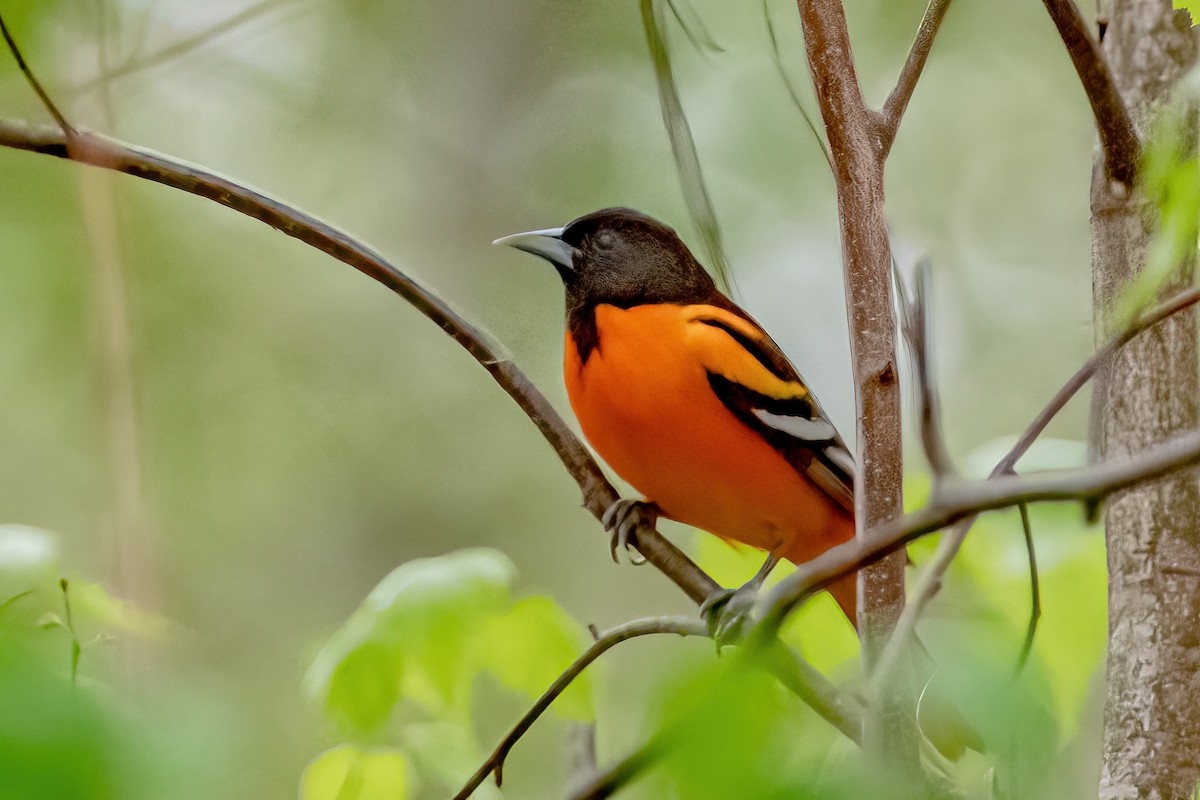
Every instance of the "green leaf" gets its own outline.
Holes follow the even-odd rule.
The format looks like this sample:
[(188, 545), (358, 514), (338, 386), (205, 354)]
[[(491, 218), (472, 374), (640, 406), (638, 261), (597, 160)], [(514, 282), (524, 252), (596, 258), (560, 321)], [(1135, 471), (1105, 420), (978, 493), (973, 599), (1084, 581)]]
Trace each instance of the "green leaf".
[[(112, 596), (102, 584), (75, 579), (70, 581), (70, 596), (75, 619), (83, 622), (84, 632), (80, 635), (88, 638), (106, 631), (116, 631), (154, 637), (161, 637), (167, 634), (170, 624), (166, 618), (148, 611), (129, 601)], [(101, 632), (90, 632), (90, 628), (99, 628)]]
[(355, 731), (370, 732), (384, 723), (399, 698), (401, 667), (399, 656), (395, 649), (373, 641), (366, 641), (346, 653), (336, 666), (330, 679), (325, 700), (325, 712), (338, 724)]
[(1158, 209), (1160, 220), (1141, 271), (1126, 289), (1114, 311), (1118, 323), (1126, 323), (1151, 303), (1164, 284), (1179, 272), (1181, 262), (1195, 253), (1200, 232), (1200, 161), (1195, 154), (1194, 139), (1188, 114), (1178, 101), (1162, 108), (1152, 126), (1152, 135), (1145, 149), (1140, 174), (1142, 192)]
[(130, 755), (121, 750), (125, 732), (116, 727), (122, 717), (110, 703), (100, 702), (105, 696), (93, 691), (95, 684), (86, 681), (72, 687), (65, 668), (53, 668), (27, 649), (0, 639), (0, 735), (0, 797), (27, 800), (60, 800), (64, 798), (87, 800), (130, 796), (129, 787), (123, 785), (123, 760)]
[[(741, 797), (762, 799), (835, 797), (826, 786), (814, 784), (812, 776), (822, 773), (833, 735), (830, 728), (777, 684), (769, 673), (741, 659), (724, 658), (688, 675), (672, 675), (660, 690), (665, 699), (662, 723), (656, 736), (666, 744), (662, 770), (674, 786), (658, 795), (684, 797), (695, 800)], [(806, 774), (808, 786), (799, 782), (799, 776)]]
[[(540, 696), (571, 664), (586, 649), (588, 638), (582, 627), (549, 596), (532, 596), (517, 602), (503, 615), (492, 620), (483, 637), (486, 666), (506, 687), (523, 693), (532, 700)], [(550, 707), (563, 718), (590, 722), (595, 716), (590, 673), (585, 669)]]
[[(492, 549), (474, 549), (409, 562), (395, 569), (376, 586), (343, 627), (334, 634), (318, 654), (305, 679), (306, 691), (320, 702), (335, 720), (365, 734), (387, 719), (392, 704), (406, 697), (437, 713), (449, 713), (465, 718), (469, 712), (470, 682), (476, 670), (480, 635), (489, 619), (505, 610), (515, 569), (506, 556)], [(368, 712), (361, 703), (370, 697), (389, 707)], [(387, 674), (398, 684), (395, 693), (385, 688)], [(340, 667), (348, 658), (356, 662), (344, 670)]]
[(406, 800), (410, 795), (410, 769), (403, 751), (395, 748), (362, 748), (351, 745), (342, 745), (326, 751), (315, 758), (306, 768), (301, 779), (300, 800)]

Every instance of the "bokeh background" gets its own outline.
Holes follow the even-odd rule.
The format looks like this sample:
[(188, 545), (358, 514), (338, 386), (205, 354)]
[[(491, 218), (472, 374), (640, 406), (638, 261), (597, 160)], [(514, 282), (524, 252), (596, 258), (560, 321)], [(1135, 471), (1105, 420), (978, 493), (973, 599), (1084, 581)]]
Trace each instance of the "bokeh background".
[[(503, 550), (518, 568), (517, 594), (549, 593), (579, 621), (605, 627), (640, 615), (691, 612), (687, 600), (654, 570), (612, 565), (602, 533), (555, 456), (514, 404), (463, 351), (409, 306), (346, 266), (214, 204), (158, 186), (12, 150), (0, 155), (0, 522), (36, 526), (54, 538), (60, 571), (135, 604), (145, 618), (112, 641), (86, 642), (80, 671), (130, 701), (118, 718), (134, 752), (130, 783), (152, 797), (294, 797), (302, 767), (335, 739), (300, 683), (317, 650), (377, 582), (401, 562), (481, 545)], [(365, 240), (491, 332), (561, 410), (562, 287), (544, 262), (488, 244), (501, 234), (556, 225), (601, 206), (630, 205), (667, 221), (698, 246), (680, 194), (636, 2), (285, 0), (257, 3), (222, 0), (3, 0), (0, 9), (51, 93), (74, 123), (211, 168), (309, 211)], [(1092, 349), (1087, 221), (1093, 123), (1077, 80), (1040, 3), (960, 1), (950, 12), (888, 163), (888, 211), (902, 264), (927, 255), (934, 262), (934, 348), (950, 449), (967, 470), (983, 474), (999, 438), (1015, 434)], [(668, 24), (676, 74), (733, 267), (737, 296), (796, 362), (844, 433), (854, 420), (834, 193), (826, 162), (774, 66), (764, 10), (777, 30), (783, 64), (815, 117), (794, 4), (691, 0), (724, 52), (701, 54)], [(1066, 508), (1040, 517), (1047, 562), (1044, 656), (1061, 705), (1061, 747), (1087, 726), (1087, 688), (1103, 650), (1102, 543)], [(997, 618), (1011, 634), (1001, 650), (1015, 656), (1028, 603), (1018, 527), (1003, 516), (983, 532), (934, 612), (936, 619)], [(613, 653), (600, 678), (602, 760), (633, 747), (663, 665), (704, 653), (707, 643), (637, 642)], [(874, 104), (886, 97), (925, 6), (921, 0), (847, 0), (863, 91)], [(546, 721), (515, 752), (507, 771), (510, 797), (543, 797), (562, 784), (564, 722)], [(1056, 422), (1042, 464), (1082, 462), (1086, 397)], [(485, 681), (478, 687), (481, 742), (489, 744), (526, 703)], [(49, 120), (8, 58), (0, 58), (0, 115)], [(907, 464), (918, 502), (926, 468), (915, 446)], [(674, 540), (696, 553), (692, 532), (666, 526)], [(445, 796), (445, 786), (425, 780), (427, 796)]]

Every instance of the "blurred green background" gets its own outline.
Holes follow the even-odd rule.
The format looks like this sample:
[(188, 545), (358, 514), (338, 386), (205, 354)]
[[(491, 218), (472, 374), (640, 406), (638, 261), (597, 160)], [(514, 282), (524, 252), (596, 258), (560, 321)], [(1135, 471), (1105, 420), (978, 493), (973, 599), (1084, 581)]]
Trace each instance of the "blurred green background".
[[(654, 570), (612, 565), (604, 536), (554, 454), (514, 404), (462, 350), (411, 308), (350, 268), (229, 211), (174, 190), (25, 153), (0, 151), (0, 518), (51, 532), (63, 572), (136, 604), (147, 619), (107, 621), (116, 641), (84, 641), (80, 676), (102, 684), (94, 740), (116, 748), (113, 797), (295, 797), (303, 765), (339, 739), (300, 684), (317, 651), (380, 579), (408, 560), (483, 545), (504, 551), (516, 567), (515, 594), (549, 593), (578, 621), (606, 627), (640, 615), (692, 612), (688, 601)], [(667, 221), (695, 246), (667, 142), (636, 2), (287, 0), (252, 2), (2, 0), (0, 8), (43, 81), (75, 124), (203, 165), (307, 210), (363, 239), (490, 331), (566, 415), (561, 379), (562, 287), (544, 262), (488, 244), (501, 234), (556, 225), (604, 205), (630, 205)], [(936, 362), (951, 450), (980, 475), (997, 438), (1015, 434), (1091, 350), (1087, 207), (1093, 132), (1090, 114), (1066, 55), (1040, 4), (962, 0), (951, 9), (888, 164), (888, 208), (900, 260), (933, 259)], [(854, 423), (835, 203), (827, 165), (774, 68), (762, 4), (692, 0), (724, 52), (700, 55), (668, 24), (677, 77), (732, 263), (739, 298), (791, 356), (846, 434)], [(1103, 544), (1072, 509), (1051, 509), (1035, 518), (1046, 557), (1046, 619), (1035, 654), (1066, 753), (1094, 734), (1084, 697), (1104, 649)], [(1000, 659), (1016, 658), (1028, 600), (1017, 524), (999, 516), (979, 532), (929, 621), (927, 637), (951, 653), (984, 653), (955, 627), (983, 626)], [(624, 644), (599, 671), (601, 760), (611, 760), (638, 743), (670, 665), (708, 659), (710, 644), (672, 639)], [(925, 7), (921, 0), (847, 0), (863, 91), (874, 104), (885, 98)], [(566, 722), (545, 721), (512, 754), (506, 797), (560, 795)], [(486, 749), (528, 702), (481, 678), (474, 713)], [(785, 65), (815, 116), (794, 4), (769, 0)], [(0, 115), (49, 119), (8, 58), (0, 59)], [(38, 634), (40, 655), (60, 673), (69, 661), (69, 639), (54, 625)], [(1086, 398), (1071, 407), (1050, 433), (1068, 441), (1085, 438)], [(820, 639), (806, 652), (825, 667), (850, 657), (845, 648)], [(1065, 444), (1042, 451), (1047, 465), (1081, 463), (1083, 447)], [(709, 544), (704, 561), (732, 581), (747, 575)], [(1088, 761), (1064, 759), (1065, 785), (1087, 787)], [(915, 503), (922, 494), (924, 462), (910, 447)], [(666, 525), (667, 533), (695, 554), (692, 532)], [(446, 786), (427, 776), (422, 796), (445, 796)], [(0, 694), (30, 696), (13, 677)]]

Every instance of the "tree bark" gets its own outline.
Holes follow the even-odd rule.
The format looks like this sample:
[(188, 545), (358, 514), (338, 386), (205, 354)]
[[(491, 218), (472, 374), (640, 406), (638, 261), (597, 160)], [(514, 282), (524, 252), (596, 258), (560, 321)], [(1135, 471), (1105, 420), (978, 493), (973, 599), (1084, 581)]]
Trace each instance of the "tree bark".
[[(866, 106), (858, 82), (841, 0), (798, 0), (809, 65), (829, 142), (837, 194), (858, 422), (857, 431), (858, 476), (855, 489), (857, 535), (861, 541), (876, 527), (900, 516), (903, 511), (901, 409), (895, 350), (896, 330), (890, 268), (891, 256), (884, 210), (884, 139), (891, 135), (884, 117)], [(922, 786), (914, 705), (904, 673), (898, 675), (878, 717), (867, 715), (863, 740), (867, 753), (881, 758), (893, 789), (914, 790)], [(905, 605), (904, 552), (896, 552), (861, 570), (858, 577), (858, 623), (866, 669), (873, 669)]]
[[(1200, 776), (1200, 508), (1196, 472), (1192, 471), (1121, 492), (1109, 504), (1106, 516), (1109, 580), (1109, 632), (1103, 756), (1098, 796), (1104, 800), (1190, 798)], [(1200, 417), (1200, 376), (1198, 372), (1195, 314), (1188, 310), (1126, 344), (1099, 377), (1093, 409), (1096, 443), (1104, 458), (1137, 452), (1177, 431), (1195, 428)], [(1196, 61), (1197, 39), (1184, 14), (1173, 10), (1170, 0), (1116, 0), (1103, 44), (1118, 89), (1143, 135), (1155, 108), (1165, 101), (1176, 81)], [(1157, 219), (1154, 207), (1142, 194), (1107, 179), (1101, 154), (1094, 163), (1092, 195), (1094, 305), (1098, 340), (1105, 341), (1120, 324), (1113, 312), (1126, 284), (1140, 272)], [(1191, 281), (1192, 264), (1186, 264), (1179, 278), (1162, 289), (1164, 295)]]

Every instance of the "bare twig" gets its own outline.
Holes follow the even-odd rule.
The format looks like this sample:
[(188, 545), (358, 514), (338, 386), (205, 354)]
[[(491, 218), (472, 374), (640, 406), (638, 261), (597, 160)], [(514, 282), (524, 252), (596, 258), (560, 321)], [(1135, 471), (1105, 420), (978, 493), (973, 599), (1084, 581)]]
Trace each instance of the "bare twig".
[(952, 0), (930, 0), (908, 56), (899, 76), (895, 87), (886, 100), (882, 109), (883, 123), (881, 143), (885, 156), (890, 151), (902, 118), (917, 85), (931, 50), (939, 28)]
[[(515, 364), (501, 355), (484, 334), (427, 289), (418, 284), (365, 245), (324, 222), (214, 173), (89, 132), (76, 132), (69, 153), (64, 133), (56, 128), (0, 119), (0, 145), (75, 160), (143, 178), (204, 197), (262, 222), (348, 264), (393, 291), (433, 321), (473, 356), (532, 420), (582, 490), (585, 508), (598, 519), (619, 497), (590, 454), (542, 394)], [(845, 705), (827, 679), (792, 652), (772, 662), (778, 678), (839, 729), (857, 741), (858, 719)], [(650, 525), (640, 525), (630, 544), (698, 604), (721, 587)], [(773, 647), (786, 650), (778, 641)]]
[(580, 791), (572, 796), (572, 800), (601, 800), (610, 797), (640, 774), (666, 751), (667, 743), (665, 736), (661, 731), (631, 753), (598, 773), (594, 779)]
[[(1089, 358), (1048, 402), (992, 471), (990, 477), (1011, 476), (1017, 463), (1050, 422), (1097, 370), (1123, 345), (1139, 334), (1174, 314), (1200, 302), (1200, 288), (1183, 292), (1138, 319)], [(944, 535), (933, 558), (918, 581), (873, 674), (868, 696), (886, 686), (925, 608), (939, 590), (943, 576), (960, 549), (976, 518), (971, 515)], [(1030, 648), (1040, 610), (1040, 599), (1037, 585), (1036, 562), (1023, 504), (1021, 504), (1030, 558), (1033, 599), (1031, 618), (1019, 663), (1023, 664)]]
[(0, 31), (21, 72), (48, 111), (53, 117), (64, 134), (69, 138), (75, 131), (72, 125), (58, 109), (29, 67), (3, 19), (0, 14)]
[(279, 6), (293, 0), (261, 0), (260, 2), (197, 32), (147, 55), (133, 56), (114, 68), (102, 70), (98, 75), (69, 89), (68, 93), (81, 93), (134, 73), (156, 67), (182, 57), (245, 25)]
[(567, 735), (567, 785), (570, 790), (584, 786), (594, 778), (598, 768), (596, 752), (596, 724), (592, 722), (579, 722), (572, 725)]
[(672, 149), (686, 205), (703, 241), (718, 282), (728, 290), (733, 284), (716, 215), (705, 184), (694, 140), (678, 93), (660, 20), (659, 12), (661, 0), (640, 0), (641, 15), (657, 81), (662, 115)]
[(916, 267), (914, 296), (910, 299), (898, 274), (896, 281), (902, 315), (902, 328), (912, 356), (916, 381), (920, 435), (924, 452), (933, 474), (935, 485), (943, 476), (957, 474), (944, 439), (944, 430), (941, 422), (940, 405), (931, 364), (931, 334), (928, 310), (929, 304), (930, 263), (922, 260)]
[(777, 680), (785, 686), (850, 740), (858, 744), (862, 743), (863, 709), (857, 701), (832, 686), (822, 674), (790, 648), (776, 639), (762, 654), (768, 667)]
[(1017, 662), (1017, 671), (1022, 670), (1026, 664), (1031, 651), (1041, 614), (1040, 583), (1038, 573), (1036, 554), (1027, 503), (1018, 505), (1028, 558), (1030, 573), (1031, 607), (1025, 638)]
[[(585, 506), (597, 519), (619, 497), (583, 444), (520, 369), (489, 342), (487, 336), (428, 289), (420, 285), (367, 246), (314, 217), (214, 173), (86, 131), (77, 131), (72, 138), (69, 155), (63, 133), (48, 127), (0, 120), (0, 145), (62, 157), (139, 177), (204, 197), (260, 221), (346, 263), (399, 295), (438, 325), (477, 360), (526, 413), (555, 450), (583, 492)], [(720, 587), (672, 544), (648, 527), (638, 528), (635, 544), (641, 554), (668, 576), (697, 603)]]
[(1130, 114), (1117, 89), (1113, 76), (1097, 42), (1094, 38), (1073, 0), (1043, 0), (1045, 7), (1059, 32), (1091, 105), (1105, 157), (1105, 171), (1110, 179), (1129, 186), (1133, 184), (1140, 155), (1141, 145)]
[(1192, 431), (1150, 448), (1134, 457), (1118, 459), (1075, 469), (1048, 471), (1021, 476), (1009, 475), (981, 480), (949, 482), (942, 491), (938, 502), (879, 526), (863, 538), (856, 538), (828, 550), (803, 565), (776, 585), (765, 598), (767, 610), (753, 637), (757, 646), (776, 633), (784, 618), (801, 602), (832, 581), (872, 563), (916, 539), (983, 512), (1039, 501), (1070, 501), (1092, 503), (1122, 489), (1170, 474), (1200, 461), (1200, 431)]
[(490, 756), (457, 794), (454, 800), (466, 800), (493, 772), (497, 786), (502, 784), (504, 762), (510, 750), (532, 725), (587, 667), (611, 648), (630, 639), (653, 634), (673, 634), (681, 636), (708, 636), (706, 625), (702, 620), (692, 617), (658, 617), (636, 620), (616, 627), (597, 636), (595, 642), (562, 673), (504, 737)]
[(60, 577), (59, 584), (63, 599), (65, 627), (69, 634), (71, 640), (70, 655), (70, 679), (73, 690), (77, 683), (79, 665), (81, 657), (82, 647), (75, 628), (70, 597), (70, 587), (68, 579)]

